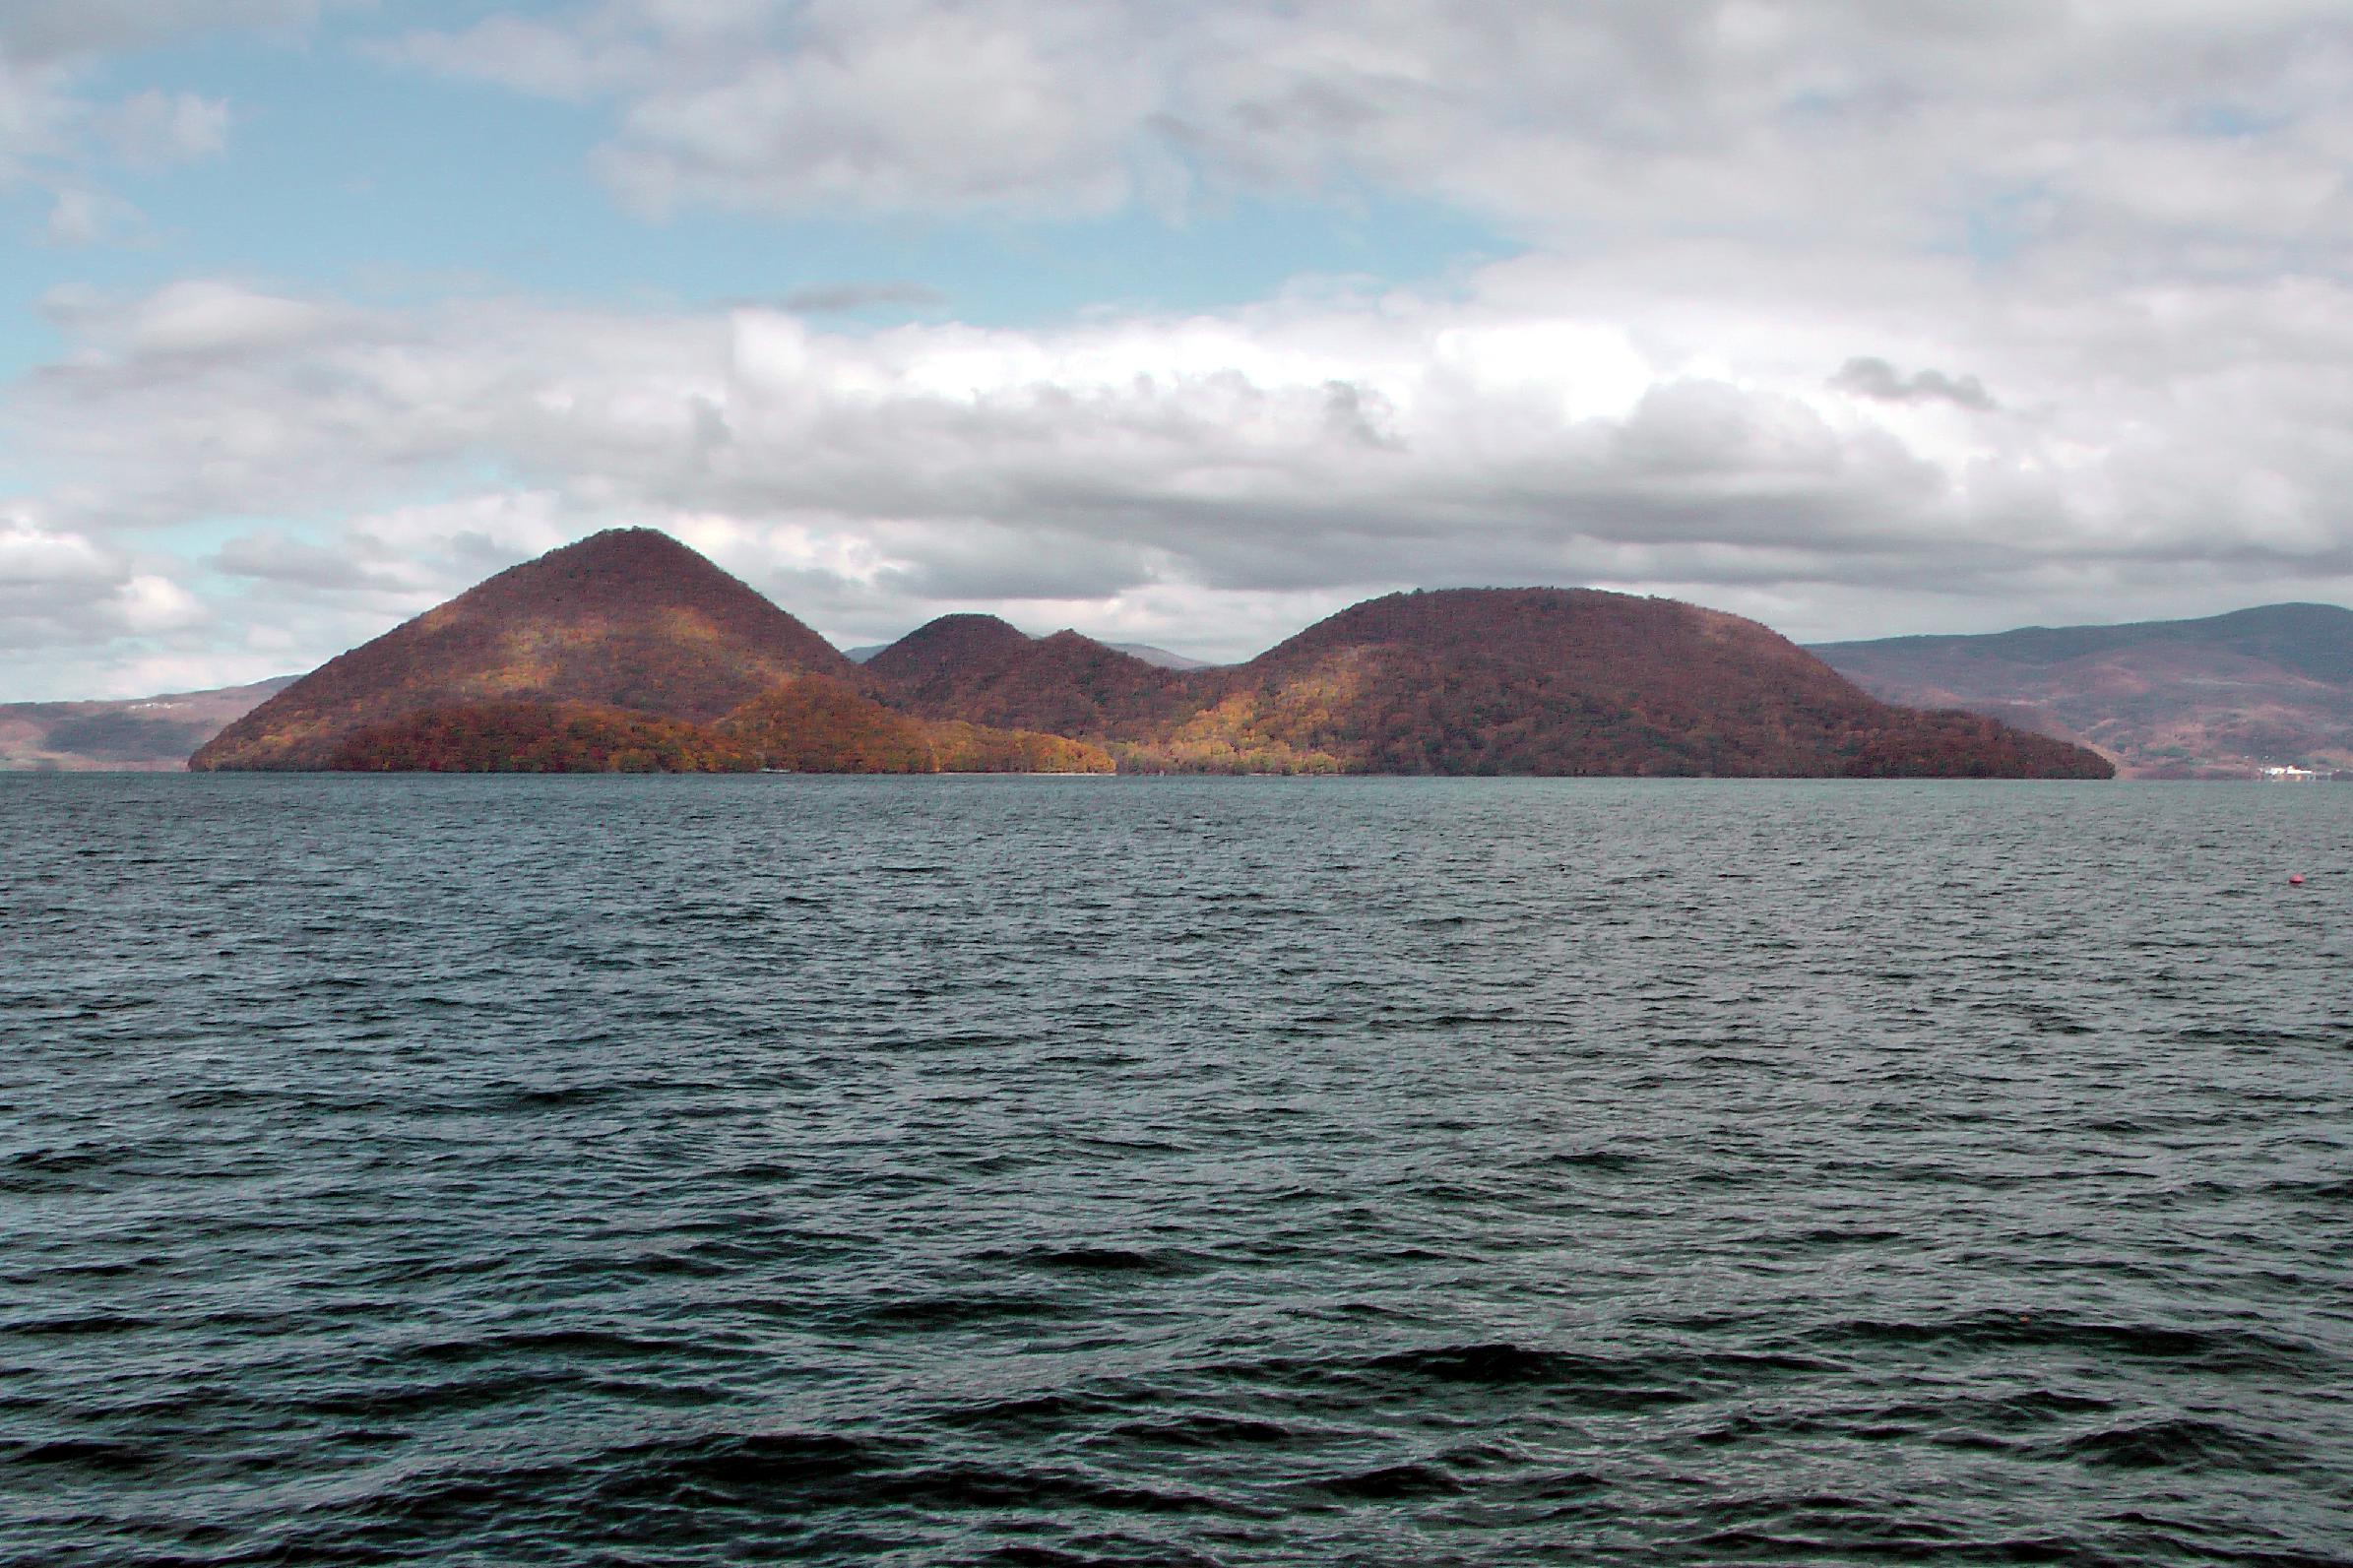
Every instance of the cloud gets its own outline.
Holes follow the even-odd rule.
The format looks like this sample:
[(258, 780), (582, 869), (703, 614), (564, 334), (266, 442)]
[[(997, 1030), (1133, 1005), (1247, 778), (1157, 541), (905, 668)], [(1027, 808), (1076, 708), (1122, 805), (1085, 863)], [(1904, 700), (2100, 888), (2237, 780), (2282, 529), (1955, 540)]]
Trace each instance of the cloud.
[(227, 100), (151, 89), (116, 97), (95, 89), (110, 55), (209, 33), (275, 30), (291, 33), (313, 25), (324, 13), (361, 0), (11, 0), (0, 8), (0, 194), (23, 185), (49, 192), (53, 204), (40, 237), (51, 244), (86, 245), (140, 237), (145, 227), (135, 209), (103, 188), (108, 173), (125, 168), (150, 171), (219, 156), (226, 150), (234, 115)]
[(387, 51), (422, 68), (604, 107), (611, 119), (597, 165), (626, 199), (654, 211), (687, 203), (766, 211), (1097, 214), (1137, 206), (1171, 214), (1234, 191), (1345, 198), (1366, 190), (1407, 193), (1471, 209), (1545, 243), (1625, 232), (1739, 235), (1749, 243), (1810, 249), (1827, 242), (2088, 252), (2132, 235), (2145, 260), (2210, 252), (2214, 240), (2308, 247), (2353, 225), (2343, 156), (2353, 127), (2353, 34), (2334, 0), (2220, 5), (1780, 4), (1770, 0), (1531, 8), (1504, 0), (1210, 0), (1180, 8), (1124, 0), (1076, 7), (1036, 0), (744, 0), (695, 7), (667, 0), (600, 0), (501, 11), (465, 30), (410, 32)]
[(120, 565), (91, 540), (78, 534), (46, 531), (26, 519), (13, 518), (0, 523), (0, 583), (12, 592), (76, 591), (93, 586), (110, 587), (122, 578)]
[(140, 301), (134, 310), (96, 325), (99, 342), (111, 337), (118, 349), (131, 359), (199, 354), (229, 354), (286, 348), (324, 332), (346, 313), (335, 308), (216, 280), (188, 280), (171, 284)]
[(51, 245), (74, 246), (94, 244), (121, 234), (137, 231), (143, 224), (142, 215), (131, 204), (104, 192), (79, 187), (58, 189), (41, 236)]
[[(948, 608), (988, 607), (1230, 657), (1275, 618), (1404, 585), (1567, 583), (1673, 592), (1822, 636), (1923, 629), (1923, 615), (1998, 626), (2072, 602), (2076, 620), (2205, 595), (2318, 597), (2353, 578), (2353, 533), (2333, 503), (2353, 482), (2352, 286), (2310, 279), (2083, 297), (1988, 297), (1955, 261), (1911, 262), (1810, 297), (1776, 283), (1771, 316), (1725, 292), (1694, 302), (1667, 254), (1587, 264), (1522, 259), (1474, 276), (1463, 298), (1288, 299), (1217, 315), (1110, 316), (1029, 331), (938, 322), (837, 334), (776, 309), (645, 314), (484, 299), (392, 311), (205, 279), (127, 298), (67, 290), (48, 305), (70, 347), (7, 399), (5, 435), (56, 476), (37, 500), (51, 532), (134, 554), (137, 540), (259, 519), (200, 559), (234, 595), (176, 569), (232, 639), (265, 622), (304, 627), (314, 660), (539, 549), (617, 522), (671, 527), (840, 638), (872, 642)], [(1890, 342), (1910, 364), (1970, 356), (2009, 394), (1999, 408), (1966, 378), (1852, 357), (1827, 386), (1817, 368), (1855, 341)]]
[(855, 282), (815, 285), (794, 290), (778, 302), (784, 310), (797, 314), (832, 314), (845, 313), (876, 305), (935, 306), (944, 303), (944, 296), (934, 289), (909, 282), (887, 281), (867, 283)]
[(155, 167), (211, 157), (225, 150), (231, 117), (227, 102), (186, 94), (167, 94), (148, 90), (106, 108), (101, 117), (104, 132), (121, 160), (137, 166)]
[[(106, 566), (88, 597), (20, 593), (11, 626), (71, 611), (95, 670), (168, 657), (262, 674), (310, 662), (510, 562), (612, 522), (668, 526), (843, 639), (871, 642), (951, 607), (1231, 657), (1361, 595), (1409, 584), (1561, 582), (1675, 593), (1816, 637), (2174, 613), (2353, 592), (2353, 385), (2352, 31), (2334, 0), (2152, 6), (1713, 1), (1528, 9), (1492, 0), (1052, 5), (1040, 0), (558, 0), (467, 8), (474, 26), (379, 36), (409, 66), (573, 103), (604, 128), (594, 166), (634, 207), (1047, 224), (1049, 241), (1138, 231), (1064, 221), (1140, 211), (1176, 222), (1246, 193), (1271, 210), (1355, 204), (1395, 225), (1434, 206), (1478, 219), (1506, 256), (1431, 286), (1297, 284), (1266, 300), (1189, 316), (1072, 305), (1063, 320), (984, 329), (929, 308), (841, 325), (832, 315), (943, 302), (907, 282), (844, 282), (729, 309), (658, 312), (468, 293), (388, 309), (259, 277), (185, 277), (141, 293), (61, 288), (42, 303), (64, 348), (0, 392), (0, 432), (43, 536), (83, 540)], [(304, 27), (312, 5), (29, 1), (0, 15), (0, 180), (46, 188), (56, 240), (135, 234), (136, 216), (106, 205), (106, 168), (215, 154), (235, 108), (162, 94), (109, 99), (92, 61), (203, 24)], [(207, 618), (136, 632), (126, 583), (175, 585)]]
[(271, 530), (237, 536), (226, 542), (207, 563), (227, 576), (338, 593), (359, 590), (399, 590), (404, 584), (361, 557), (352, 540), (347, 539), (343, 548), (331, 550), (291, 537), (281, 531)]
[(120, 30), (96, 28), (76, 31), (59, 16), (54, 27), (37, 26), (43, 19), (37, 6), (31, 14), (0, 13), (0, 185), (31, 177), (47, 168), (112, 161), (151, 168), (218, 155), (225, 146), (231, 113), (225, 101), (150, 90), (112, 100), (91, 95), (83, 85), (97, 57), (75, 40), (110, 36)]
[(13, 57), (5, 48), (0, 48), (0, 190), (24, 180), (37, 164), (55, 157), (71, 145), (77, 121), (85, 108), (72, 94), (68, 72), (58, 66), (37, 64)]
[(121, 639), (185, 631), (204, 625), (210, 613), (186, 588), (165, 575), (143, 571), (127, 556), (79, 533), (45, 527), (26, 517), (0, 516), (0, 649), (63, 658)]
[(0, 12), (0, 53), (38, 63), (148, 47), (193, 34), (259, 30), (301, 31), (330, 11), (361, 4), (364, 0), (11, 0)]
[(1925, 369), (1903, 378), (1884, 358), (1851, 357), (1826, 385), (1864, 398), (1902, 403), (1940, 401), (1979, 411), (1990, 411), (1998, 407), (1976, 376), (1951, 377), (1936, 369)]
[(546, 96), (618, 99), (624, 128), (599, 155), (600, 169), (633, 203), (656, 212), (686, 201), (743, 208), (828, 205), (866, 212), (916, 208), (1112, 211), (1134, 193), (1127, 153), (1120, 143), (1148, 102), (1147, 83), (1125, 57), (1118, 8), (1025, 5), (933, 6), (900, 0), (849, 0), (682, 6), (663, 0), (619, 0), (580, 14), (496, 16), (461, 33), (413, 33), (394, 52), (430, 69), (481, 78)]

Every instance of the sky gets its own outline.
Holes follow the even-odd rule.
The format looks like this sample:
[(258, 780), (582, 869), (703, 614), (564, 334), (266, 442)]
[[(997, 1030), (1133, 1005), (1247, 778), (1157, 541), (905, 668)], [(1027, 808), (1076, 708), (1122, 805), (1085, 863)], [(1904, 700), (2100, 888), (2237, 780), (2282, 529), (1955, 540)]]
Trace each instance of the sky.
[(2353, 19), (2343, 0), (3, 0), (0, 15), (0, 701), (144, 695), (300, 672), (518, 560), (617, 524), (668, 530), (844, 646), (882, 642), (951, 610), (1239, 659), (1349, 602), (1403, 587), (1558, 584), (1666, 595), (1748, 615), (1804, 641), (2205, 614), (2284, 599), (2353, 602)]

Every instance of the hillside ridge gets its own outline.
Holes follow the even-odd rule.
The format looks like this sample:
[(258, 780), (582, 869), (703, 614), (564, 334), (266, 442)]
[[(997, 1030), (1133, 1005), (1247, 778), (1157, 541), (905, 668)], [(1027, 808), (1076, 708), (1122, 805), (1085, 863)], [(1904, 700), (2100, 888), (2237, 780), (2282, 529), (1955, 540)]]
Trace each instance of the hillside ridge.
[(435, 708), (493, 702), (537, 701), (635, 711), (701, 723), (718, 718), (792, 675), (819, 672), (863, 689), (861, 672), (815, 632), (697, 552), (657, 530), (608, 530), (513, 567), (324, 664), (230, 724), (190, 758), (193, 769), (308, 768), (328, 765), (343, 735)]
[(608, 531), (507, 570), (298, 679), (194, 753), (191, 768), (732, 769), (755, 765), (809, 771), (1080, 770), (1117, 765), (1129, 771), (1851, 776), (2103, 777), (2109, 764), (2079, 747), (1962, 713), (1916, 713), (1875, 699), (1769, 628), (1716, 610), (1585, 588), (1454, 589), (1391, 594), (1341, 609), (1241, 665), (1168, 669), (1067, 629), (1035, 639), (985, 613), (940, 616), (858, 665), (759, 594), (669, 536), (643, 529)]
[(2096, 747), (2132, 777), (2244, 777), (2258, 768), (2293, 765), (2325, 772), (2353, 768), (2353, 609), (2319, 603), (2286, 601), (2191, 619), (1863, 640), (1817, 645), (1814, 652), (1858, 684), (1888, 701), (1960, 707)]
[(1874, 700), (1817, 659), (1758, 623), (1697, 606), (1590, 589), (1427, 589), (1383, 596), (1343, 609), (1240, 665), (1178, 671), (1150, 667), (1071, 632), (1032, 641), (993, 617), (941, 616), (868, 660), (886, 701), (929, 718), (962, 712), (987, 722), (1048, 729), (1111, 746), (1128, 770), (1441, 773), (2105, 776), (2108, 764), (2068, 744), (1956, 714), (1916, 714)]

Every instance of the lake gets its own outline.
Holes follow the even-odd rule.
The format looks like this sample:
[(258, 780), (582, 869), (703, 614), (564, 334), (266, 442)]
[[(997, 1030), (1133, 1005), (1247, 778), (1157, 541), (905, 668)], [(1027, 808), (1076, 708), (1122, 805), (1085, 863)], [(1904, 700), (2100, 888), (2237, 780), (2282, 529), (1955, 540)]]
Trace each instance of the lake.
[(0, 1561), (1031, 1564), (2353, 1561), (2353, 787), (2082, 784), (1387, 780), (9, 776), (0, 796)]

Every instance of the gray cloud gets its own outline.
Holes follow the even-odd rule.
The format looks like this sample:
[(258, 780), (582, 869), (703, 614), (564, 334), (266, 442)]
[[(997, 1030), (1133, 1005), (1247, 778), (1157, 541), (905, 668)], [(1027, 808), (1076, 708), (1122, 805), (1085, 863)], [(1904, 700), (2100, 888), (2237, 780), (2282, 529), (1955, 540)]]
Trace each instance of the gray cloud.
[(1875, 357), (1851, 357), (1825, 384), (1835, 389), (1863, 397), (1891, 402), (1943, 402), (1979, 411), (1992, 411), (1999, 407), (1976, 376), (1951, 377), (1936, 369), (1924, 369), (1904, 378), (1886, 360)]
[(264, 29), (297, 30), (308, 27), (329, 11), (364, 4), (366, 0), (11, 0), (0, 12), (0, 51), (35, 63), (150, 46), (192, 34)]
[[(1740, 332), (1674, 292), (1590, 302), (1595, 289), (1556, 278), (1545, 313), (1516, 262), (1480, 280), (1466, 301), (1297, 302), (1212, 318), (1107, 317), (1044, 332), (912, 325), (881, 336), (824, 333), (782, 311), (636, 315), (462, 303), (396, 314), (191, 280), (138, 299), (76, 294), (52, 305), (73, 351), (15, 390), (5, 408), (14, 437), (67, 478), (43, 501), (54, 531), (92, 537), (172, 533), (225, 516), (348, 521), (251, 531), (207, 557), (248, 594), (331, 637), (386, 624), (509, 562), (616, 521), (668, 526), (840, 634), (868, 641), (949, 607), (1026, 606), (1029, 618), (1229, 655), (1268, 619), (1405, 584), (1564, 582), (1679, 591), (1818, 635), (1918, 629), (1873, 617), (1903, 603), (2045, 606), (2076, 581), (2088, 619), (2196, 585), (2333, 583), (2353, 571), (2353, 536), (2331, 501), (2353, 478), (2353, 403), (2326, 338), (2353, 353), (2353, 287), (2234, 288), (2048, 306), (2031, 298), (1968, 325), (1969, 350), (2020, 395), (2003, 420), (1922, 423), (1965, 382), (1869, 367), (1822, 387), (1824, 349), (1913, 321), (1937, 275), (1915, 275), (1882, 315), (1867, 296), (1780, 317), (1736, 379), (1708, 369)], [(2081, 392), (2138, 354), (2173, 365), (2168, 377)], [(1947, 357), (1955, 344), (1918, 343), (1917, 358)]]
[(233, 537), (207, 563), (224, 575), (340, 593), (356, 590), (399, 591), (405, 584), (364, 560), (351, 547), (330, 550), (295, 539), (275, 531)]
[(1152, 581), (1155, 570), (1144, 549), (1123, 541), (1087, 534), (1062, 534), (990, 523), (939, 529), (908, 565), (886, 567), (876, 575), (874, 587), (884, 596), (922, 601), (1100, 600)]
[[(140, 296), (61, 289), (44, 304), (64, 350), (0, 392), (0, 435), (41, 479), (21, 502), (41, 560), (79, 539), (98, 576), (0, 592), (0, 643), (67, 648), (159, 689), (298, 668), (510, 562), (613, 522), (668, 526), (842, 638), (871, 642), (951, 607), (1232, 657), (1363, 594), (1415, 583), (1582, 582), (1682, 595), (1815, 637), (2183, 612), (2353, 592), (2353, 27), (2334, 0), (2145, 7), (1719, 3), (1532, 8), (1491, 0), (1048, 6), (1032, 0), (599, 0), (514, 9), (386, 46), (411, 64), (581, 103), (607, 124), (597, 166), (628, 202), (791, 214), (1171, 215), (1246, 190), (1274, 199), (1375, 199), (1478, 214), (1526, 249), (1449, 282), (1444, 294), (1302, 289), (1186, 319), (1109, 311), (1015, 331), (934, 318), (862, 336), (804, 320), (877, 304), (937, 305), (906, 282), (825, 284), (732, 310), (664, 314), (458, 297), (396, 311), (226, 279), (180, 278)], [(226, 120), (165, 99), (105, 119), (89, 53), (217, 19), (301, 26), (310, 5), (28, 1), (0, 18), (0, 179), (62, 181), (72, 160), (204, 153)], [(88, 179), (58, 237), (132, 226)]]
[(1176, 10), (1138, 0), (1070, 7), (1010, 0), (747, 0), (721, 7), (598, 0), (563, 9), (502, 12), (464, 31), (412, 33), (389, 51), (421, 67), (609, 107), (611, 129), (599, 167), (632, 202), (778, 210), (1098, 213), (1140, 204), (1171, 212), (1208, 192), (1398, 190), (1477, 208), (1539, 239), (1648, 225), (1810, 252), (1846, 243), (1928, 245), (1995, 254), (2137, 241), (2130, 263), (2225, 265), (2347, 235), (2353, 205), (2340, 172), (2353, 72), (2353, 25), (2333, 0), (2275, 0), (2267, 5), (2068, 8), (1946, 3), (1528, 7), (1505, 0), (1306, 0), (1283, 7), (1216, 0)]
[(209, 613), (191, 594), (165, 576), (150, 571), (130, 554), (104, 546), (79, 533), (53, 528), (28, 518), (0, 516), (0, 651), (21, 651), (66, 660), (128, 638), (152, 638), (189, 631), (209, 621)]
[(937, 306), (946, 302), (941, 292), (922, 284), (898, 280), (871, 282), (847, 282), (806, 286), (788, 293), (778, 302), (784, 310), (797, 314), (839, 314), (878, 305)]

